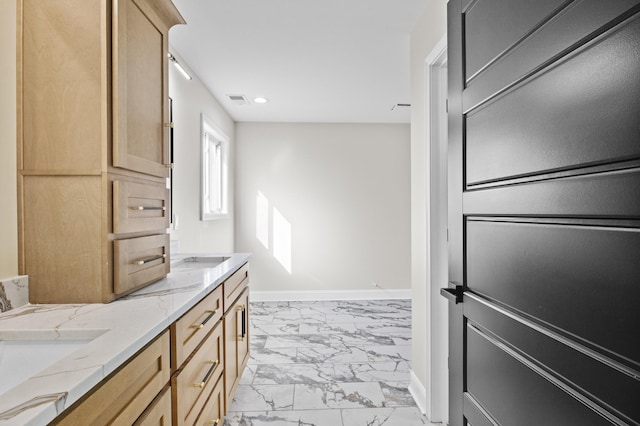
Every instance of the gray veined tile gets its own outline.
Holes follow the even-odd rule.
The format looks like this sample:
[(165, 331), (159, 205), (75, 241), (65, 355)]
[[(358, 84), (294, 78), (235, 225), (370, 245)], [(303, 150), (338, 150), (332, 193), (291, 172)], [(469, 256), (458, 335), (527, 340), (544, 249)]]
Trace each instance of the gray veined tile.
[(253, 326), (263, 325), (267, 324), (271, 324), (273, 321), (273, 316), (271, 315), (255, 315), (252, 311), (250, 314), (250, 325)]
[(251, 362), (257, 364), (275, 364), (292, 363), (297, 362), (297, 356), (298, 348), (276, 348), (270, 349), (264, 348), (262, 349), (255, 349), (251, 351), (250, 356)]
[(353, 322), (349, 322), (345, 323), (304, 323), (300, 324), (300, 334), (334, 334), (351, 333), (355, 333), (358, 329), (357, 325)]
[(278, 335), (295, 334), (299, 334), (300, 326), (299, 324), (291, 323), (282, 323), (280, 324), (256, 324), (251, 328), (251, 332), (255, 335)]
[(250, 363), (247, 363), (247, 365), (240, 379), (239, 384), (245, 385), (249, 385), (252, 384), (255, 373), (257, 366)]
[(281, 313), (274, 314), (272, 324), (289, 323), (324, 323), (326, 320), (326, 315), (318, 312), (314, 313), (302, 314), (298, 313), (286, 312), (279, 312)]
[(341, 412), (338, 410), (301, 410), (299, 411), (254, 412), (237, 413), (242, 416), (237, 420), (233, 419), (229, 422), (225, 419), (225, 426), (322, 426), (342, 426)]
[(280, 384), (284, 383), (291, 384), (305, 384), (326, 383), (334, 381), (335, 371), (332, 365), (328, 364), (285, 364), (275, 365), (267, 364), (258, 366), (254, 378), (254, 384)]
[(366, 351), (370, 361), (411, 361), (411, 346), (407, 345), (402, 346), (400, 345), (374, 346), (361, 346)]
[(229, 411), (254, 411), (258, 410), (263, 411), (286, 410), (292, 409), (294, 393), (294, 385), (287, 384), (285, 385), (239, 385), (230, 407)]
[(294, 394), (294, 409), (298, 410), (305, 409), (348, 408), (362, 408), (383, 407), (385, 403), (385, 398), (378, 383), (370, 383), (337, 383), (315, 384), (296, 384)]
[(428, 424), (424, 418), (416, 407), (400, 407), (396, 408), (376, 408), (360, 410), (348, 409), (342, 410), (342, 419), (344, 425), (389, 426), (420, 426)]
[(250, 302), (250, 309), (251, 315), (271, 315), (280, 311), (289, 309), (289, 302)]
[(350, 347), (343, 345), (335, 345), (328, 347), (298, 348), (297, 362), (310, 363), (334, 363), (357, 362), (364, 362), (368, 361), (368, 357), (366, 351), (360, 348)]
[(330, 347), (331, 344), (329, 336), (317, 335), (312, 334), (306, 335), (299, 334), (301, 335), (288, 335), (268, 336), (264, 347), (268, 349), (279, 348), (284, 348), (321, 347)]
[(385, 406), (389, 407), (412, 406), (417, 406), (411, 394), (408, 389), (408, 381), (400, 383), (396, 382), (380, 382), (381, 388), (386, 400)]
[(385, 362), (350, 363), (338, 364), (334, 364), (336, 380), (342, 382), (391, 382), (408, 384), (410, 380), (410, 366), (408, 362), (404, 361), (389, 361)]
[(359, 330), (354, 333), (345, 333), (331, 336), (331, 345), (342, 344), (349, 346), (379, 345), (395, 345), (395, 342), (393, 338), (386, 336), (375, 335), (365, 330)]
[(267, 341), (268, 336), (264, 335), (254, 335), (250, 333), (250, 347), (251, 351), (264, 348)]

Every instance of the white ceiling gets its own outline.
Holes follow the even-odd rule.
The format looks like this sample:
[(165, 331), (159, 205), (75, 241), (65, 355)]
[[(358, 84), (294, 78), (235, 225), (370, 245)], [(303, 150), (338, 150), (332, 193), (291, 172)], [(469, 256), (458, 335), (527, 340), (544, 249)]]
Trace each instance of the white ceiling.
[[(415, 22), (426, 6), (426, 0), (172, 0), (188, 24), (174, 27), (170, 33), (170, 45), (204, 83), (235, 121), (305, 122), (408, 123), (410, 116), (409, 107), (391, 108), (396, 104), (410, 103), (410, 75), (409, 34)], [(250, 105), (236, 105), (226, 95), (244, 95), (252, 101)], [(264, 96), (271, 101), (260, 106), (251, 100), (258, 96)]]

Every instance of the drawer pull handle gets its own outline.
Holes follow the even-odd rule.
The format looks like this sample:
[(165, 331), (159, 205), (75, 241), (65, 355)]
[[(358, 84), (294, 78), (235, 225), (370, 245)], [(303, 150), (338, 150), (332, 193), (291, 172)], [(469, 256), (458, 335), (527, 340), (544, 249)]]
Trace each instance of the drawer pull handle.
[(209, 424), (213, 426), (218, 426), (220, 419), (218, 418), (219, 419), (211, 420), (210, 421), (206, 423)]
[(201, 382), (195, 383), (194, 382), (194, 387), (203, 388), (213, 372), (218, 365), (220, 361), (216, 360), (214, 361), (209, 361), (207, 362), (212, 363), (211, 367), (208, 370)]
[(136, 261), (133, 262), (134, 265), (143, 265), (150, 262), (161, 259), (165, 259), (166, 258), (166, 254), (161, 254), (163, 255), (160, 255), (149, 258)]
[(157, 206), (159, 207), (153, 206), (131, 206), (130, 209), (133, 210), (137, 211), (154, 210), (159, 210), (166, 211), (166, 207), (164, 206)]
[(207, 322), (217, 313), (217, 309), (215, 310), (207, 310), (204, 312), (210, 314), (199, 324), (195, 324), (190, 326), (190, 328), (202, 329)]
[(237, 307), (238, 312), (242, 312), (241, 315), (241, 330), (240, 341), (244, 341), (247, 332), (246, 327), (246, 309), (245, 305), (241, 305)]

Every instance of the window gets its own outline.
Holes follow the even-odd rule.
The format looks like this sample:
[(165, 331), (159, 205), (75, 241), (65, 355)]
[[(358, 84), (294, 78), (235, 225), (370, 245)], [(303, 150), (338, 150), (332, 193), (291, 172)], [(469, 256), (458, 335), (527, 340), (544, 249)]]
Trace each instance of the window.
[(218, 128), (202, 113), (202, 148), (201, 155), (202, 159), (201, 170), (201, 220), (208, 220), (226, 218), (228, 214), (228, 160), (229, 138)]

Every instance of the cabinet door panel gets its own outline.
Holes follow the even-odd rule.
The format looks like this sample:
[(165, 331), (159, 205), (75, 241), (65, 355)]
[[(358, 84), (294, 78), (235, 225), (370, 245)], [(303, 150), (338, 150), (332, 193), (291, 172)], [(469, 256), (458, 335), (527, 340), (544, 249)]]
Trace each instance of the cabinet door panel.
[(113, 117), (114, 131), (113, 154), (113, 166), (165, 178), (168, 174), (165, 166), (168, 162), (168, 130), (165, 126), (168, 97), (166, 78), (168, 44), (167, 39), (167, 29), (150, 7), (145, 2), (130, 0), (118, 0), (114, 11), (113, 40), (115, 54), (113, 60), (114, 106)]

